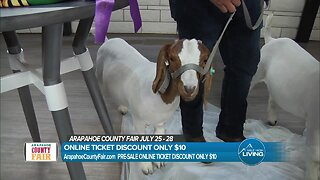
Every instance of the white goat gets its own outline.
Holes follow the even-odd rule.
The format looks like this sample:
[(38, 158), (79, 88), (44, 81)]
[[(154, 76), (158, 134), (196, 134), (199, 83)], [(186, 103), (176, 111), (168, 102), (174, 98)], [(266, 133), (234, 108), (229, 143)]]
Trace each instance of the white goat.
[(266, 23), (266, 27), (264, 36), (265, 40), (265, 44), (261, 50), (261, 62), (259, 63), (257, 72), (252, 81), (251, 89), (259, 82), (263, 82), (267, 85), (269, 93), (268, 115), (267, 119), (271, 125), (275, 125), (277, 121), (277, 117), (275, 109), (275, 104), (278, 104), (282, 109), (306, 120), (306, 129), (305, 133), (307, 142), (308, 152), (306, 152), (306, 180), (315, 180), (319, 178), (319, 158), (320, 160), (319, 146), (320, 137), (319, 126), (319, 62), (312, 56), (291, 39), (285, 38), (280, 38), (276, 39), (272, 38), (270, 34), (272, 14), (267, 17)]
[[(198, 82), (201, 77), (195, 70), (186, 70), (181, 76), (176, 79), (172, 79), (167, 89), (164, 93), (157, 92), (165, 77), (166, 71), (173, 72), (184, 64), (193, 63), (198, 65), (203, 68), (208, 57), (209, 51), (200, 41), (194, 40), (178, 40), (170, 44), (165, 45), (160, 51), (157, 62), (157, 64), (149, 61), (125, 41), (121, 39), (115, 38), (107, 41), (102, 45), (98, 51), (97, 58), (97, 77), (100, 83), (103, 92), (105, 96), (111, 98), (116, 104), (121, 114), (126, 114), (128, 109), (131, 114), (136, 131), (138, 134), (145, 134), (145, 129), (146, 125), (152, 125), (155, 129), (155, 134), (165, 134), (165, 124), (173, 115), (179, 105), (180, 99), (179, 94), (186, 102), (194, 99), (198, 92)], [(163, 167), (163, 163), (142, 162), (140, 165), (144, 174), (152, 174), (154, 170), (153, 165), (158, 168)]]

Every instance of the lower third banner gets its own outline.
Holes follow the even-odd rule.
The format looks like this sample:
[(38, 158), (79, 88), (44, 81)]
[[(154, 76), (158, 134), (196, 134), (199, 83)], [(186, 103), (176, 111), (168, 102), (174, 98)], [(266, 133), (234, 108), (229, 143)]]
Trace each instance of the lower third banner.
[(209, 142), (203, 143), (179, 142), (67, 142), (62, 144), (61, 151), (61, 157), (64, 162), (150, 162), (154, 161), (171, 162), (242, 162), (248, 165), (256, 165), (262, 162), (280, 162), (285, 160), (285, 158), (282, 144), (274, 142), (263, 142), (254, 138), (249, 138), (240, 143)]

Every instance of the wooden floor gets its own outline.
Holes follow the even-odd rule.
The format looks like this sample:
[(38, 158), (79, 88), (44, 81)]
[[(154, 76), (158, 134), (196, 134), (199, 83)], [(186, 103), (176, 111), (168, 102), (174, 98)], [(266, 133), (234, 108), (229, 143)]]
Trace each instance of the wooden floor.
[[(0, 136), (1, 140), (1, 180), (10, 180), (31, 179), (35, 180), (50, 179), (54, 180), (61, 179), (69, 179), (69, 177), (66, 166), (61, 160), (53, 163), (28, 163), (24, 162), (23, 147), (25, 142), (32, 142), (31, 138), (27, 128), (21, 105), (19, 100), (17, 90), (12, 91), (1, 94), (1, 132)], [(73, 127), (76, 134), (103, 134), (103, 132), (82, 76), (81, 72), (77, 71), (62, 76), (65, 85)], [(162, 45), (173, 41), (176, 37), (172, 35), (132, 35), (116, 34), (109, 37), (121, 37), (125, 39), (146, 57), (154, 62)], [(58, 138), (52, 118), (51, 113), (48, 111), (44, 96), (34, 87), (30, 86), (39, 125), (42, 141), (47, 142), (58, 142)], [(120, 176), (120, 163), (84, 163), (84, 167), (87, 175), (87, 179), (98, 180), (118, 180)], [(260, 119), (263, 120), (266, 116), (266, 107), (268, 96), (266, 85), (260, 84), (251, 92), (248, 98), (248, 118)], [(26, 60), (33, 66), (39, 66), (41, 62), (41, 36), (35, 34), (19, 35), (24, 50)], [(279, 109), (279, 117), (280, 121), (278, 125), (287, 127), (294, 132), (301, 134), (304, 128), (304, 121)], [(219, 107), (220, 92), (223, 75), (223, 65), (218, 57), (215, 63), (216, 70), (215, 79), (209, 102)], [(6, 58), (6, 47), (2, 36), (1, 35), (0, 42), (1, 75), (3, 75), (11, 73)], [(302, 45), (308, 51), (318, 59), (320, 59), (320, 51), (319, 53), (320, 42), (310, 42)], [(72, 55), (71, 42), (72, 44), (72, 37), (64, 37), (63, 44), (62, 58), (69, 57)], [(98, 46), (93, 43), (93, 37), (89, 36), (88, 45), (93, 60), (95, 60)]]

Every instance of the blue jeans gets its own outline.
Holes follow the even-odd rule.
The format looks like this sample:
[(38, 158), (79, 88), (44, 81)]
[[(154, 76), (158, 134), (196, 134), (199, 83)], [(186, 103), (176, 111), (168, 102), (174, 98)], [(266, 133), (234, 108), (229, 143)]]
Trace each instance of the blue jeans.
[[(256, 71), (260, 58), (260, 48), (259, 44), (260, 38), (260, 31), (261, 27), (253, 31), (246, 26), (243, 14), (242, 7), (240, 6), (228, 27), (219, 46), (219, 49), (225, 66), (224, 71), (225, 73), (222, 86), (221, 99), (221, 112), (219, 116), (219, 121), (216, 130), (234, 138), (243, 136), (243, 126), (246, 118), (247, 102), (246, 100), (252, 78)], [(211, 51), (225, 24), (229, 17), (229, 14), (221, 13), (219, 9), (214, 6), (209, 0), (174, 0), (174, 3), (171, 3), (171, 9), (178, 26), (179, 38), (189, 39), (194, 38), (201, 40)], [(183, 131), (184, 135), (188, 137), (199, 137), (203, 135), (202, 129), (203, 119), (203, 84), (200, 84), (200, 90), (198, 95), (194, 101), (188, 102), (181, 100), (180, 106), (182, 119)], [(250, 13), (253, 25), (261, 13), (260, 1), (254, 0), (247, 0), (246, 4)]]

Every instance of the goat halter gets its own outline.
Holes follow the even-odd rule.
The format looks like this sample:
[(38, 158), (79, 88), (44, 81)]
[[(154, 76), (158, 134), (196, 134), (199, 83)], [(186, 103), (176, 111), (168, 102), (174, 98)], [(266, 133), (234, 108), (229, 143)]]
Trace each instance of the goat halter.
[(163, 82), (158, 91), (161, 93), (164, 93), (168, 87), (171, 79), (175, 79), (183, 74), (185, 71), (190, 70), (194, 70), (202, 75), (205, 75), (209, 70), (211, 66), (213, 58), (216, 53), (221, 40), (224, 33), (232, 19), (235, 13), (233, 13), (229, 18), (222, 32), (213, 49), (204, 68), (203, 68), (198, 65), (194, 64), (186, 64), (182, 66), (178, 69), (172, 73), (169, 72), (167, 67), (167, 69), (165, 74), (165, 78)]
[[(185, 71), (190, 70), (194, 70), (202, 75), (202, 76), (206, 74), (209, 70), (212, 64), (213, 60), (214, 57), (217, 51), (222, 38), (228, 26), (236, 12), (233, 12), (229, 17), (229, 18), (224, 27), (223, 30), (215, 44), (210, 54), (206, 64), (204, 68), (200, 67), (199, 65), (193, 64), (186, 64), (182, 66), (172, 73), (168, 72), (168, 67), (165, 74), (165, 78), (163, 82), (158, 91), (161, 93), (164, 93), (168, 87), (171, 79), (175, 79), (184, 73)], [(246, 5), (245, 4), (244, 0), (241, 0), (246, 24), (249, 29), (254, 30), (258, 28), (262, 22), (263, 18), (263, 6), (264, 0), (261, 0), (261, 13), (259, 17), (254, 25), (252, 25), (251, 20), (251, 18)], [(210, 73), (213, 74), (215, 70), (210, 70)]]
[(166, 68), (165, 78), (163, 82), (158, 91), (161, 93), (164, 93), (169, 85), (171, 79), (175, 79), (179, 77), (181, 75), (186, 71), (191, 69), (194, 70), (202, 75), (207, 74), (203, 71), (205, 70), (198, 65), (194, 64), (186, 64), (178, 69), (172, 73), (169, 72), (168, 68)]

